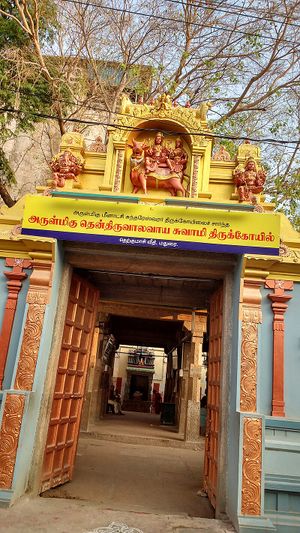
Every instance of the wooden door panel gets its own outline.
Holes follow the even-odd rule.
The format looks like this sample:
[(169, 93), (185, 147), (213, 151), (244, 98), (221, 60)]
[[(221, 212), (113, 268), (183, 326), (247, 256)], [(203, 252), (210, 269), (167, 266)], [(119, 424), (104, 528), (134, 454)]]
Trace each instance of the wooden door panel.
[(213, 506), (216, 506), (217, 475), (218, 471), (218, 448), (219, 422), (220, 386), (221, 356), (222, 348), (223, 301), (223, 288), (221, 287), (211, 296), (210, 306), (209, 329), (209, 346), (208, 359), (207, 382), (207, 417), (205, 447), (204, 472), (204, 487)]
[(74, 275), (71, 283), (62, 342), (57, 371), (56, 381), (44, 458), (41, 492), (70, 480), (72, 476), (77, 445), (83, 399), (89, 356), (94, 328), (98, 296), (98, 290), (78, 276)]

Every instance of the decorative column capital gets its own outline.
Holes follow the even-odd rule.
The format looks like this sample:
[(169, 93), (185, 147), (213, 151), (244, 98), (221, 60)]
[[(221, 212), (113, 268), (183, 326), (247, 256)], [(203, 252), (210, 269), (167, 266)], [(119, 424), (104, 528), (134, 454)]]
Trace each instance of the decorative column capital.
[(22, 270), (25, 268), (29, 268), (31, 265), (31, 261), (26, 259), (12, 258), (6, 258), (5, 265), (13, 269), (10, 271), (5, 271), (4, 274), (8, 281), (7, 280), (8, 293), (5, 308), (1, 331), (0, 332), (0, 388), (2, 388), (3, 381), (7, 358), (11, 336), (14, 320), (18, 299), (19, 293), (22, 287), (22, 282), (27, 278), (27, 274)]
[(275, 296), (279, 296), (284, 295), (285, 290), (293, 290), (293, 281), (287, 280), (266, 280), (265, 283), (265, 288), (269, 288), (274, 290), (274, 294)]

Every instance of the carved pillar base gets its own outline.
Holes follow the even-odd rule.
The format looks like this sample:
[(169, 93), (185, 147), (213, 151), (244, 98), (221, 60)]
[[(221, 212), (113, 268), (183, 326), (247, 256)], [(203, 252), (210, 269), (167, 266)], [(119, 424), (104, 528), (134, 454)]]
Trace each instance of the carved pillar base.
[(20, 394), (7, 394), (4, 400), (3, 416), (0, 434), (0, 489), (10, 489), (12, 486), (14, 470), (18, 446), (23, 414), (25, 403), (25, 396)]

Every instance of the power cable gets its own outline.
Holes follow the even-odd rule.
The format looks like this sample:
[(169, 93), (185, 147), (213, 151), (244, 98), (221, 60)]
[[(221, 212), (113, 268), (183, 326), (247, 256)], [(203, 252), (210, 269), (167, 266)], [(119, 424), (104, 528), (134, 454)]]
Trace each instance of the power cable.
[[(138, 11), (101, 5), (90, 2), (86, 2), (79, 0), (61, 0), (64, 2), (90, 7), (97, 7), (106, 10), (115, 12), (126, 13), (153, 19), (162, 20), (170, 22), (181, 22), (181, 20), (174, 18), (168, 18), (161, 15), (154, 15), (145, 13)], [(250, 37), (261, 37), (259, 34), (255, 33), (246, 32), (241, 30), (235, 29), (230, 29), (225, 27), (195, 22), (188, 23), (193, 26), (217, 30), (232, 33), (232, 32), (241, 34)], [(276, 38), (268, 36), (264, 36), (263, 39), (270, 41), (275, 42), (278, 40)], [(282, 39), (281, 42), (282, 43), (295, 45), (295, 42), (286, 39)]]
[[(181, 0), (165, 0), (171, 3), (178, 4), (183, 6), (192, 7), (198, 7), (204, 10), (222, 12), (230, 15), (234, 15), (252, 19), (261, 20), (268, 21), (276, 23), (281, 24), (288, 20), (290, 17), (287, 15), (283, 16), (283, 20), (275, 20), (271, 18), (265, 16), (265, 12), (263, 12), (263, 16), (251, 15), (247, 13), (243, 13), (240, 11), (230, 11), (222, 7), (220, 8), (221, 3), (215, 4), (211, 1), (210, 5), (201, 4), (200, 2), (197, 4), (190, 2), (191, 3), (183, 2), (179, 1)], [(296, 24), (290, 21), (289, 26), (300, 28), (300, 24)], [(238, 7), (231, 4), (225, 4), (225, 7), (229, 7), (235, 9)], [(280, 16), (278, 13), (276, 16)], [(260, 10), (258, 9), (256, 12)]]
[[(295, 145), (300, 144), (300, 139), (295, 141), (278, 139), (266, 138), (259, 139), (246, 136), (238, 136), (217, 134), (205, 131), (199, 132), (195, 132), (191, 131), (187, 133), (180, 131), (171, 131), (160, 128), (143, 128), (99, 121), (87, 120), (72, 118), (61, 117), (54, 115), (32, 112), (30, 114), (41, 118), (50, 119), (89, 125), (100, 125), (108, 127), (112, 127), (117, 129), (142, 132), (142, 131), (153, 132), (161, 131), (167, 135), (183, 135), (181, 136), (189, 135), (214, 138), (233, 140), (247, 140), (252, 142), (273, 144), (290, 145)], [(10, 108), (0, 108), (0, 113), (22, 114), (21, 110)]]

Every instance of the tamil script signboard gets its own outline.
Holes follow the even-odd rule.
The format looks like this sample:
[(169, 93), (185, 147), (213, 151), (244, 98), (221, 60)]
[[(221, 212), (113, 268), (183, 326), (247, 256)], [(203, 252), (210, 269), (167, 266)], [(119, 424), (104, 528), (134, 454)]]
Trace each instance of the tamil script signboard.
[(90, 242), (130, 246), (138, 246), (165, 249), (198, 250), (217, 252), (225, 252), (241, 254), (245, 253), (278, 255), (279, 245), (279, 215), (272, 213), (258, 213), (239, 211), (203, 209), (204, 208), (160, 205), (148, 205), (109, 201), (100, 201), (80, 198), (76, 199), (35, 196), (28, 196), (26, 199), (22, 229), (22, 234), (55, 238), (55, 239)]

